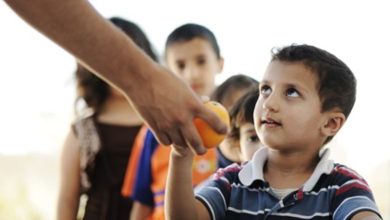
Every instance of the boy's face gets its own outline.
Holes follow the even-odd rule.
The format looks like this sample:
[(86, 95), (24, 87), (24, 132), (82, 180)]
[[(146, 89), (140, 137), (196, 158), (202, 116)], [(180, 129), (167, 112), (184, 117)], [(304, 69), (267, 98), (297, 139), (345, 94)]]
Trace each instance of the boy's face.
[(246, 123), (240, 126), (240, 148), (241, 154), (240, 158), (242, 162), (248, 161), (251, 160), (254, 153), (263, 146), (261, 142), (256, 133), (255, 127), (254, 127), (253, 123)]
[(201, 38), (195, 38), (189, 41), (178, 42), (170, 45), (166, 50), (166, 61), (169, 69), (184, 79), (199, 96), (209, 96), (215, 88), (215, 78), (216, 74), (220, 73), (223, 67), (223, 59), (218, 59), (211, 45), (208, 41)]
[(270, 148), (289, 152), (309, 149), (316, 150), (321, 147), (325, 138), (321, 131), (321, 127), (325, 124), (327, 119), (325, 113), (321, 113), (321, 103), (316, 86), (317, 80), (317, 76), (309, 69), (305, 67), (302, 63), (296, 62), (296, 63), (276, 61), (272, 61), (269, 65), (260, 84), (260, 95), (255, 107), (254, 116), (255, 124), (257, 133), (264, 144)]

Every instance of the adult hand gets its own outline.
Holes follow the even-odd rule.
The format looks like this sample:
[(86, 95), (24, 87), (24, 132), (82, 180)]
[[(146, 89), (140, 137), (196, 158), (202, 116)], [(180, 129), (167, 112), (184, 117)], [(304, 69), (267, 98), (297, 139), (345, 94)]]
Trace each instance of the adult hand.
[(184, 82), (158, 64), (153, 62), (123, 33), (104, 18), (92, 7), (88, 1), (72, 0), (4, 0), (20, 16), (39, 31), (76, 57), (82, 64), (114, 86), (122, 90), (153, 131), (158, 139), (163, 144), (174, 144), (186, 147), (190, 146), (196, 153), (201, 154), (205, 152), (201, 140), (192, 122), (195, 117), (203, 119), (219, 133), (224, 133), (228, 128), (218, 119), (216, 115), (206, 108)]
[(211, 111), (204, 106), (201, 101), (183, 81), (160, 65), (154, 64), (151, 69), (146, 72), (142, 75), (138, 75), (137, 82), (132, 85), (133, 88), (126, 92), (134, 106), (152, 130), (157, 138), (161, 143), (166, 145), (173, 144), (185, 147), (190, 147), (198, 154), (202, 154), (207, 151), (202, 145), (201, 139), (193, 123), (193, 118), (200, 118), (207, 122), (209, 125), (219, 133), (226, 133), (227, 129), (226, 125)]

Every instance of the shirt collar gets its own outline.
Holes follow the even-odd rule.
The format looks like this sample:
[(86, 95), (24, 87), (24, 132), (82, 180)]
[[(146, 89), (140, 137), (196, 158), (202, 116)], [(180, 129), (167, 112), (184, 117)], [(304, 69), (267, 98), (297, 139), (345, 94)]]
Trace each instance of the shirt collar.
[[(238, 175), (239, 179), (243, 185), (248, 186), (252, 184), (255, 180), (259, 180), (264, 181), (263, 168), (268, 156), (268, 150), (265, 146), (264, 148), (258, 150), (253, 156), (252, 160), (245, 164), (241, 171), (240, 171)], [(321, 158), (316, 167), (310, 178), (307, 180), (303, 186), (303, 191), (311, 191), (315, 185), (318, 181), (322, 174), (330, 174), (334, 166), (333, 161), (329, 159), (330, 154), (330, 150), (327, 148), (320, 151), (320, 158)]]
[(241, 170), (238, 175), (239, 179), (245, 186), (249, 186), (251, 184), (256, 180), (260, 180), (264, 181), (263, 172), (264, 165), (267, 159), (268, 155), (268, 151), (267, 147), (264, 147), (256, 151), (251, 160), (246, 164), (245, 164)]
[(305, 183), (303, 187), (303, 191), (311, 191), (314, 187), (318, 181), (322, 174), (329, 174), (332, 172), (334, 165), (333, 160), (329, 159), (330, 155), (330, 148), (326, 148), (321, 150), (319, 154), (320, 156), (320, 160), (317, 165), (314, 171), (310, 177)]

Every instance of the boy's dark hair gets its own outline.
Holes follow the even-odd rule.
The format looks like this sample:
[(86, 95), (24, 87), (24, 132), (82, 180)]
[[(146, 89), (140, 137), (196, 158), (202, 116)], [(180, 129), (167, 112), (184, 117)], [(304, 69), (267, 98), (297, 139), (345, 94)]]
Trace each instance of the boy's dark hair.
[(189, 41), (195, 38), (201, 38), (209, 42), (211, 45), (218, 59), (220, 59), (221, 58), (219, 46), (215, 36), (209, 29), (201, 25), (196, 24), (192, 23), (188, 23), (181, 26), (175, 29), (168, 37), (165, 46), (165, 48), (167, 48), (174, 43), (183, 42)]
[(247, 123), (251, 123), (254, 124), (254, 117), (253, 119), (254, 109), (259, 96), (259, 88), (257, 87), (255, 88), (254, 88), (248, 92), (237, 101), (229, 112), (231, 123), (231, 127), (229, 132), (228, 137), (234, 139), (234, 140), (238, 140), (240, 136), (240, 128), (243, 124)]
[(259, 82), (251, 77), (246, 75), (241, 74), (237, 74), (230, 77), (215, 89), (210, 98), (210, 99), (218, 102), (223, 103), (226, 98), (232, 95), (235, 91), (240, 90), (246, 89), (257, 88), (259, 84)]
[[(101, 106), (105, 101), (109, 94), (109, 85), (104, 81), (92, 73), (86, 68), (77, 62), (77, 68), (75, 72), (77, 82), (78, 92), (79, 93), (75, 103), (77, 104), (77, 101), (82, 98), (86, 103), (88, 107), (90, 107), (96, 111), (98, 111)], [(144, 33), (139, 26), (131, 22), (118, 17), (113, 17), (108, 20), (112, 23), (134, 41), (137, 46), (141, 49), (152, 59), (157, 62), (158, 60), (156, 55), (150, 42)]]
[(279, 61), (296, 62), (302, 62), (307, 67), (311, 69), (318, 77), (318, 83), (317, 87), (322, 103), (322, 111), (324, 112), (335, 108), (339, 108), (343, 112), (346, 117), (348, 117), (353, 107), (356, 96), (356, 80), (352, 72), (346, 64), (331, 53), (313, 46), (307, 45), (290, 45), (292, 46), (285, 47), (275, 52), (273, 52), (272, 61), (279, 60)]
[[(328, 111), (334, 108), (340, 109), (347, 119), (355, 103), (356, 95), (356, 80), (352, 72), (346, 64), (331, 53), (313, 46), (307, 45), (291, 45), (272, 52), (272, 61), (300, 62), (310, 69), (318, 76), (317, 88), (321, 100), (322, 106), (321, 110), (324, 112)], [(325, 142), (325, 143), (329, 142), (332, 137), (329, 137)]]

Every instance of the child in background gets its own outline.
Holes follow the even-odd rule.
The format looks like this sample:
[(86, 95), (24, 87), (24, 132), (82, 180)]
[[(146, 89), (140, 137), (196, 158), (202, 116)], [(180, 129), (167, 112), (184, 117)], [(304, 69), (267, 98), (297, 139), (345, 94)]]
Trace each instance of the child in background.
[[(221, 85), (218, 86), (211, 96), (211, 100), (216, 101), (220, 103), (228, 110), (230, 110), (237, 100), (238, 100), (249, 91), (255, 88), (258, 88), (258, 81), (246, 75), (239, 74), (230, 77), (224, 81)], [(218, 146), (217, 150), (218, 158), (218, 168), (223, 168), (235, 162), (238, 163), (241, 161), (240, 156), (240, 148), (238, 142), (232, 141), (234, 139), (225, 138), (222, 143)]]
[[(132, 204), (131, 200), (121, 197), (120, 190), (133, 141), (143, 124), (142, 120), (122, 93), (110, 86), (81, 65), (77, 64), (76, 76), (77, 84), (77, 98), (75, 104), (84, 101), (87, 108), (81, 110), (70, 131), (64, 144), (61, 161), (61, 184), (58, 202), (57, 219), (62, 220), (73, 220), (77, 218), (77, 213), (84, 213), (82, 219), (121, 220), (128, 220)], [(135, 24), (120, 18), (110, 18), (111, 22), (128, 36), (147, 54), (157, 62), (157, 58), (153, 51), (150, 43), (143, 31)], [(86, 204), (85, 210), (79, 210), (79, 202), (82, 194), (86, 194), (88, 198)]]
[(351, 111), (355, 101), (356, 91), (356, 81), (352, 72), (341, 60), (324, 50), (309, 45), (292, 45), (275, 51), (260, 84), (259, 96), (254, 112), (254, 121), (257, 133), (265, 147), (257, 151), (253, 156), (251, 161), (241, 166), (234, 164), (217, 172), (213, 180), (199, 190), (195, 196), (190, 183), (191, 179), (190, 170), (194, 154), (190, 149), (173, 145), (171, 153), (169, 172), (167, 184), (166, 214), (169, 219), (276, 219), (350, 219), (354, 220), (367, 219), (381, 219), (371, 191), (366, 181), (353, 170), (343, 165), (335, 163), (329, 159), (329, 149), (324, 149), (324, 145), (330, 141), (343, 125)]
[(229, 111), (236, 102), (239, 99), (249, 91), (254, 88), (258, 88), (259, 82), (251, 77), (247, 75), (241, 74), (237, 74), (230, 77), (218, 86), (212, 94), (210, 99), (216, 101), (220, 103)]
[[(252, 90), (248, 92), (238, 99), (235, 103), (231, 108), (229, 112), (231, 123), (230, 131), (224, 141), (229, 148), (236, 154), (238, 158), (236, 163), (239, 164), (250, 160), (255, 152), (262, 147), (264, 147), (261, 142), (256, 133), (253, 121), (253, 111), (259, 94), (258, 92), (258, 88), (252, 88)], [(195, 188), (195, 192), (197, 192), (211, 181), (212, 181), (212, 175), (208, 179), (200, 184)], [(223, 156), (221, 153), (219, 157)], [(224, 168), (223, 166), (218, 168)], [(220, 161), (220, 158), (217, 159)]]
[[(209, 97), (212, 92), (215, 88), (215, 76), (222, 71), (224, 61), (220, 54), (220, 50), (216, 39), (213, 33), (205, 27), (195, 24), (185, 24), (174, 30), (168, 37), (165, 47), (165, 58), (168, 68), (173, 72), (184, 79), (190, 86), (196, 94), (202, 97)], [(147, 131), (144, 137), (143, 147), (137, 173), (137, 177), (133, 191), (134, 206), (132, 212), (131, 219), (164, 219), (164, 202), (165, 188), (169, 162), (170, 147), (159, 144), (151, 131)], [(190, 184), (193, 187), (207, 178), (216, 170), (216, 151), (212, 150), (203, 155), (195, 157), (191, 169), (188, 171), (194, 176)], [(135, 172), (130, 169), (129, 172)]]
[(257, 134), (255, 129), (253, 117), (253, 113), (259, 94), (258, 88), (255, 88), (245, 94), (233, 105), (230, 111), (231, 125), (230, 131), (226, 139), (230, 140), (233, 143), (237, 143), (239, 151), (240, 162), (245, 162), (250, 160), (255, 152), (263, 146)]

